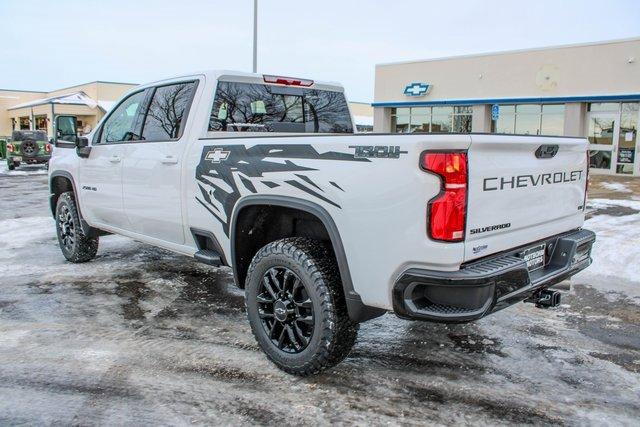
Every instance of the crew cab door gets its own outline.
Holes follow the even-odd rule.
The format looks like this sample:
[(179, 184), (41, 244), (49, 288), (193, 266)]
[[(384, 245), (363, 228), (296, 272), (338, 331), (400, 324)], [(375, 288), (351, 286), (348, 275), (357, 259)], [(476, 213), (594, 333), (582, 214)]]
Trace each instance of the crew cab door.
[(126, 151), (123, 158), (123, 197), (124, 211), (129, 222), (128, 230), (142, 235), (181, 245), (186, 241), (183, 230), (181, 190), (181, 168), (187, 140), (184, 132), (189, 112), (197, 86), (197, 80), (174, 82), (148, 89), (148, 105), (142, 119), (141, 138), (126, 144)]
[(79, 183), (80, 199), (83, 216), (92, 224), (103, 224), (119, 228), (126, 228), (127, 221), (123, 211), (122, 194), (122, 162), (124, 158), (125, 148), (124, 143), (137, 137), (136, 130), (139, 114), (145, 97), (144, 92), (140, 91), (132, 94), (123, 100), (118, 105), (109, 115), (95, 136), (89, 157), (81, 160), (79, 171)]

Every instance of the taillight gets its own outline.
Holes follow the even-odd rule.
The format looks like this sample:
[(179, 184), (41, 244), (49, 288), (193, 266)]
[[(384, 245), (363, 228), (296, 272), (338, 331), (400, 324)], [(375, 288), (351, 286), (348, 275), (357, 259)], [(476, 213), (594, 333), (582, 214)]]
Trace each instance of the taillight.
[(268, 75), (263, 75), (263, 80), (267, 83), (281, 84), (291, 86), (301, 86), (308, 87), (313, 85), (314, 81), (310, 80), (287, 77)]
[(45, 152), (50, 153), (51, 151), (51, 145), (48, 143), (46, 143), (44, 147), (45, 151)]
[(452, 242), (463, 241), (465, 233), (468, 176), (467, 171), (467, 154), (460, 152), (425, 152), (422, 157), (421, 165), (424, 170), (434, 173), (440, 176), (442, 183), (440, 194), (430, 201), (428, 207), (428, 234), (431, 239)]
[(13, 144), (8, 143), (6, 146), (8, 152), (13, 152), (14, 150), (15, 149)]

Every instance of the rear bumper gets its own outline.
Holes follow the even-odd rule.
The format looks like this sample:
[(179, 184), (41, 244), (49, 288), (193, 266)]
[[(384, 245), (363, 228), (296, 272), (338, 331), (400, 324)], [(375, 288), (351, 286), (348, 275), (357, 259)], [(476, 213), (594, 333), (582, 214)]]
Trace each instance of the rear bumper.
[(20, 155), (12, 155), (7, 155), (7, 159), (10, 163), (14, 161), (14, 157), (20, 158), (20, 163), (25, 164), (38, 164), (47, 163), (50, 159), (52, 155), (42, 155), (27, 157)]
[[(555, 285), (591, 265), (591, 249), (596, 237), (592, 231), (581, 229), (555, 236), (476, 261), (462, 265), (460, 270), (451, 272), (411, 269), (403, 273), (394, 285), (393, 294), (394, 311), (397, 315), (404, 318), (450, 323), (466, 322), (478, 319), (529, 297), (540, 290)], [(531, 272), (527, 269), (526, 262), (516, 255), (525, 248), (546, 242), (546, 266)]]

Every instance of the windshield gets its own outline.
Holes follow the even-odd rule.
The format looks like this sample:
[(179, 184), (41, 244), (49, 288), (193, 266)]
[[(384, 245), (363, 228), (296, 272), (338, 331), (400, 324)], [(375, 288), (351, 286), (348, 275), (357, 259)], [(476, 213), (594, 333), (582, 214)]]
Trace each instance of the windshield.
[(214, 103), (209, 122), (209, 131), (252, 132), (340, 133), (353, 133), (353, 127), (346, 100), (342, 92), (291, 87), (221, 81), (218, 84)]

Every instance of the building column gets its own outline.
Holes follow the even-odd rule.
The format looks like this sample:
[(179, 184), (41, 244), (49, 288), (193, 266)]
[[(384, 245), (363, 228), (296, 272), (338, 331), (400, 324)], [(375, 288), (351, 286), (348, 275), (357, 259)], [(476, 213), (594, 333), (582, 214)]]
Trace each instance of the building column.
[(564, 136), (582, 137), (586, 136), (587, 103), (565, 103), (564, 128)]
[(492, 124), (491, 109), (492, 106), (488, 104), (483, 104), (479, 105), (472, 105), (472, 132), (485, 133), (491, 133)]
[(391, 108), (379, 107), (374, 107), (374, 127), (373, 131), (377, 133), (388, 133), (392, 132), (391, 125)]

